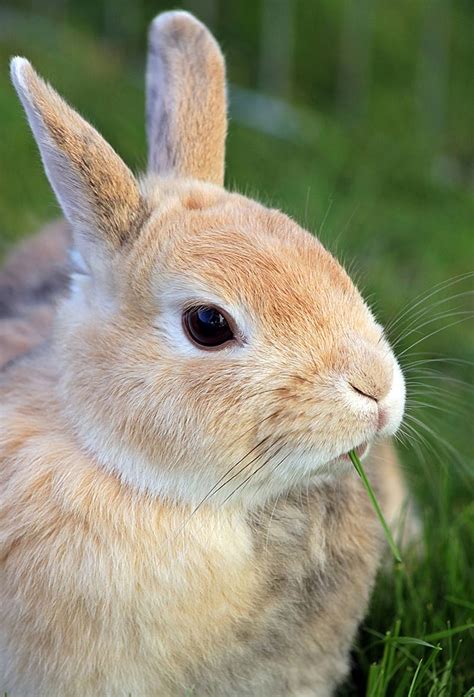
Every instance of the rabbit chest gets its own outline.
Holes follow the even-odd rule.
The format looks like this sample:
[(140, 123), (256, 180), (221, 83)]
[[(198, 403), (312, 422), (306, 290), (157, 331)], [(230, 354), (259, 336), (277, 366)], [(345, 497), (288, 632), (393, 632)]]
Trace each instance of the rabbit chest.
[(20, 696), (133, 695), (139, 697), (253, 695), (329, 695), (347, 671), (350, 643), (365, 609), (379, 558), (380, 542), (377, 526), (363, 491), (352, 473), (335, 485), (316, 485), (251, 512), (231, 509), (203, 509), (191, 516), (178, 505), (160, 504), (146, 496), (134, 495), (113, 477), (95, 468), (58, 435), (43, 439), (29, 415), (29, 437), (19, 432), (27, 426), (18, 416), (10, 424), (11, 439), (7, 444), (3, 467), (7, 494), (2, 503), (4, 532), (2, 551), (1, 616), (4, 684), (0, 687)]

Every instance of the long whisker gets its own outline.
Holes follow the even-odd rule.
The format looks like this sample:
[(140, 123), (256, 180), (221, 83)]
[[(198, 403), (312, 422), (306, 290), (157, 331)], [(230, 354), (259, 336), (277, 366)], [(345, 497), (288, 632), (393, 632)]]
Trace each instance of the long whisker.
[(407, 412), (408, 414), (412, 413), (411, 406), (415, 410), (422, 408), (430, 409), (436, 411), (446, 414), (455, 414), (462, 418), (462, 417), (466, 415), (466, 410), (461, 408), (454, 404), (447, 404), (443, 407), (432, 403), (420, 400), (408, 398), (406, 404), (407, 402)]
[[(453, 384), (463, 389), (467, 388), (472, 389), (472, 383), (466, 381), (443, 372), (430, 368), (421, 368), (417, 367), (416, 369), (407, 370), (408, 374), (407, 381), (414, 380), (422, 378), (426, 380), (434, 380), (445, 383)], [(410, 373), (414, 373), (414, 375), (410, 375)]]
[[(271, 443), (269, 447), (262, 453), (259, 454), (248, 463), (241, 468), (238, 473), (234, 474), (229, 480), (223, 481), (231, 471), (248, 457), (252, 453), (264, 443), (268, 441), (270, 437), (266, 437), (250, 450), (236, 463), (226, 471), (226, 473), (220, 477), (218, 481), (211, 489), (196, 505), (171, 538), (170, 537), (169, 543), (178, 538), (184, 531), (191, 520), (206, 502), (240, 473), (250, 466), (260, 458), (266, 456), (270, 449), (278, 443), (278, 441)], [(279, 450), (270, 457), (274, 457), (281, 449)], [(218, 486), (221, 481), (223, 483)]]
[(440, 321), (440, 320), (452, 317), (469, 315), (469, 317), (474, 317), (472, 310), (458, 310), (452, 311), (450, 310), (431, 317), (420, 324), (415, 323), (412, 329), (401, 335), (393, 342), (391, 344), (392, 350), (409, 336), (414, 333), (419, 331), (426, 326)]
[(422, 337), (401, 352), (398, 356), (399, 358), (406, 354), (412, 348), (420, 343), (437, 334), (461, 323), (467, 321), (465, 320), (470, 318), (463, 317), (463, 318), (457, 320), (433, 331), (430, 333)]
[[(270, 462), (274, 455), (272, 455), (261, 465), (240, 483), (226, 498), (223, 503), (225, 503), (241, 488), (251, 479), (264, 467)], [(290, 455), (288, 452), (280, 461), (278, 464), (282, 464)], [(280, 450), (283, 449), (284, 445)]]
[(462, 359), (446, 356), (445, 357), (418, 359), (402, 365), (405, 372), (420, 365), (423, 365), (435, 363), (440, 363), (444, 365), (458, 365), (472, 367), (474, 366), (474, 362), (466, 359)]
[[(247, 463), (229, 478), (227, 479), (209, 494), (209, 498), (216, 495), (222, 488), (226, 487), (229, 483), (235, 479), (253, 464), (259, 460), (263, 456), (259, 455), (248, 463)], [(255, 470), (253, 471), (251, 476), (257, 472), (272, 458), (276, 455), (282, 450), (284, 446), (278, 448), (276, 452), (272, 453), (267, 460)], [(231, 496), (227, 496), (222, 503), (225, 503)], [(263, 454), (264, 457), (270, 449), (269, 447)], [(278, 445), (280, 441), (277, 441), (271, 445)]]
[(465, 404), (465, 394), (462, 392), (471, 392), (474, 388), (463, 384), (459, 386), (455, 382), (454, 386), (448, 383), (449, 387), (444, 386), (444, 384), (434, 384), (414, 380), (410, 381), (406, 381), (408, 396), (431, 396), (433, 395), (441, 397), (451, 401), (458, 401)]
[(223, 474), (192, 511), (192, 515), (194, 515), (200, 507), (230, 481), (237, 477), (241, 472), (260, 458), (261, 454), (256, 455), (247, 463), (244, 466), (231, 476), (229, 480), (225, 481), (229, 474), (265, 443), (269, 440), (270, 436), (266, 436), (253, 447)]
[[(470, 290), (468, 291), (464, 291), (445, 298), (443, 298), (427, 306), (420, 309), (412, 315), (409, 316), (408, 323), (402, 330), (400, 334), (404, 335), (414, 326), (419, 322), (421, 318), (428, 313), (433, 312), (434, 308), (438, 307), (451, 302), (454, 300), (465, 297), (474, 295), (474, 291)], [(394, 340), (391, 341), (392, 345), (394, 345)], [(392, 326), (391, 331), (394, 330)]]
[[(462, 455), (452, 445), (449, 441), (440, 436), (439, 432), (434, 431), (433, 429), (412, 414), (407, 414), (407, 419), (413, 422), (419, 428), (423, 429), (426, 433), (432, 437), (434, 441), (443, 446), (446, 450), (456, 461), (464, 472), (467, 468)], [(445, 467), (446, 465), (443, 460), (439, 459)], [(440, 457), (437, 451), (437, 457)]]
[(418, 411), (424, 407), (436, 410), (444, 413), (450, 416), (455, 414), (461, 419), (468, 418), (470, 410), (466, 408), (466, 404), (463, 400), (454, 398), (452, 400), (443, 394), (435, 393), (434, 396), (438, 401), (436, 402), (432, 401), (426, 402), (424, 401), (432, 395), (425, 393), (417, 393), (407, 398), (407, 413), (414, 411)]
[(393, 319), (386, 324), (385, 329), (387, 333), (393, 329), (404, 317), (422, 303), (427, 301), (436, 294), (454, 285), (474, 276), (474, 272), (467, 272), (449, 279), (448, 279), (437, 284), (427, 291), (424, 291), (406, 303)]

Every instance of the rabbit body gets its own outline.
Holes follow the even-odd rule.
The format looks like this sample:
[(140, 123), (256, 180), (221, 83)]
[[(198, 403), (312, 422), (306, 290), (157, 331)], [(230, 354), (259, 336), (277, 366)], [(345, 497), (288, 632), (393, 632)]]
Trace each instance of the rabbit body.
[(357, 626), (365, 611), (381, 549), (380, 532), (366, 495), (353, 472), (332, 483), (305, 485), (288, 495), (249, 510), (238, 505), (223, 509), (204, 506), (198, 511), (136, 493), (81, 452), (68, 431), (54, 395), (57, 378), (54, 359), (48, 351), (32, 372), (27, 358), (11, 369), (4, 390), (8, 407), (2, 410), (1, 445), (2, 527), (0, 605), (2, 609), (3, 646), (2, 689), (20, 697), (79, 697), (136, 695), (142, 697), (195, 695), (329, 695), (348, 671), (348, 652)]
[[(123, 697), (330, 696), (347, 673), (351, 641), (366, 608), (383, 547), (378, 523), (346, 453), (352, 448), (375, 444), (368, 470), (385, 508), (395, 517), (404, 492), (391, 448), (383, 441), (398, 429), (404, 410), (404, 378), (381, 329), (344, 270), (319, 242), (284, 214), (222, 189), (226, 122), (224, 61), (207, 29), (185, 12), (163, 14), (152, 24), (148, 78), (150, 173), (138, 181), (113, 149), (37, 75), (25, 59), (14, 59), (11, 74), (40, 150), (47, 175), (71, 227), (74, 247), (80, 259), (69, 290), (59, 303), (49, 343), (8, 364), (1, 376), (0, 445), (0, 688), (15, 697)], [(227, 340), (209, 344), (191, 331), (190, 312), (214, 339), (223, 327)]]
[(56, 302), (67, 292), (69, 271), (67, 252), (70, 241), (70, 234), (65, 221), (59, 221), (45, 227), (38, 233), (13, 250), (0, 270), (0, 369), (10, 361), (42, 344), (51, 334)]

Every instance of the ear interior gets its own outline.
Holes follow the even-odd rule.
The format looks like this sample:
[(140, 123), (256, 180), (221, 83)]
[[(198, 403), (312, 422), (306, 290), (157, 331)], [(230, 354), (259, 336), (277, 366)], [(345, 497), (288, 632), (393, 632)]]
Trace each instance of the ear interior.
[(26, 59), (14, 58), (11, 64), (12, 80), (23, 105), (34, 136), (38, 145), (46, 173), (63, 211), (72, 226), (76, 243), (84, 256), (91, 256), (90, 246), (97, 254), (98, 249), (117, 249), (137, 233), (146, 215), (146, 211), (136, 180), (126, 165), (99, 133), (81, 117), (47, 84), (36, 73)]
[(149, 35), (149, 49), (147, 71), (147, 127), (149, 150), (149, 171), (161, 174), (182, 177), (191, 177), (222, 185), (224, 180), (225, 141), (227, 128), (227, 110), (224, 60), (218, 44), (204, 25), (188, 13), (179, 11), (161, 14), (151, 24)]

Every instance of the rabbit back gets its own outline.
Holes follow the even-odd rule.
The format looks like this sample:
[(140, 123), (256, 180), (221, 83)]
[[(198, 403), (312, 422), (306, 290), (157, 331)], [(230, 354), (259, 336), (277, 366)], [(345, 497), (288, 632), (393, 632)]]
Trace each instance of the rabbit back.
[(34, 236), (26, 240), (10, 253), (0, 271), (0, 369), (11, 361), (40, 345), (50, 337), (57, 302), (67, 291), (69, 274), (68, 249), (70, 242), (70, 234), (66, 221), (58, 221), (47, 226)]

